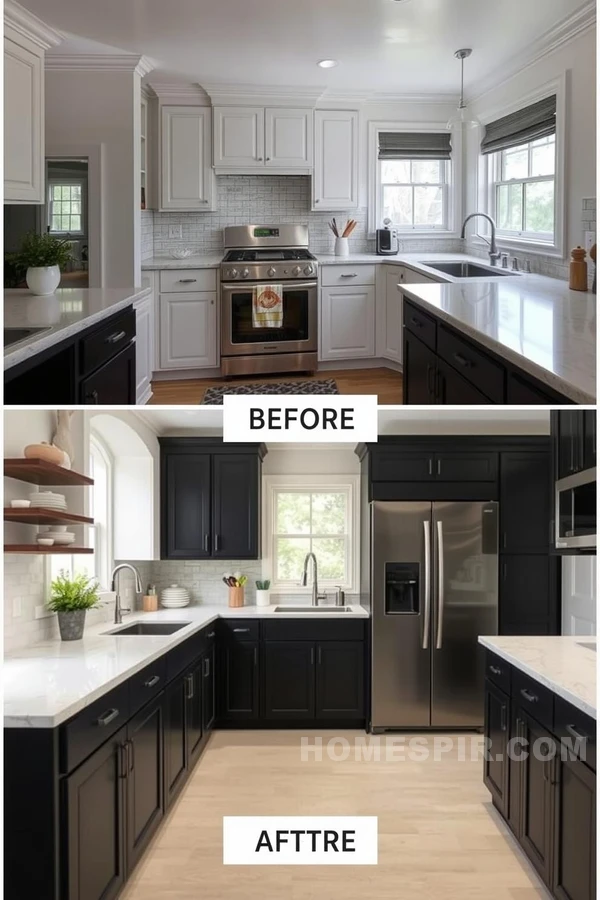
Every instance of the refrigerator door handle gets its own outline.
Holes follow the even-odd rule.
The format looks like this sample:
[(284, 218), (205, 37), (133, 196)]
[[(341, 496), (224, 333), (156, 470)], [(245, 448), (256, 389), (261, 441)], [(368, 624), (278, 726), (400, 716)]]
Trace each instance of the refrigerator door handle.
[(430, 523), (427, 519), (423, 521), (424, 533), (424, 542), (425, 558), (424, 562), (425, 570), (424, 595), (425, 606), (424, 611), (424, 617), (422, 644), (422, 650), (428, 649), (430, 627), (431, 611), (431, 540)]
[(438, 598), (436, 648), (438, 650), (442, 649), (443, 633), (444, 592), (444, 548), (443, 525), (441, 521), (437, 521), (438, 551)]

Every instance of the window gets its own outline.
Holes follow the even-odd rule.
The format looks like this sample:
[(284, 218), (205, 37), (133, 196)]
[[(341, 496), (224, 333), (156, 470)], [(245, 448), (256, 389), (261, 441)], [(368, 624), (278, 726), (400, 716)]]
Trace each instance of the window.
[(494, 153), (495, 180), (493, 187), (493, 198), (499, 233), (509, 237), (526, 239), (554, 244), (555, 232), (555, 194), (556, 142), (555, 134)]
[(66, 183), (50, 182), (48, 189), (49, 194), (48, 205), (48, 224), (51, 233), (60, 234), (83, 234), (83, 187), (82, 182), (72, 182)]
[(266, 575), (272, 581), (272, 590), (282, 592), (308, 592), (310, 588), (302, 588), (300, 584), (306, 554), (313, 552), (317, 558), (319, 590), (331, 590), (338, 585), (349, 591), (357, 590), (358, 579), (355, 569), (359, 558), (355, 542), (358, 536), (358, 529), (354, 520), (356, 505), (355, 499), (359, 481), (350, 475), (347, 482), (331, 485), (331, 478), (324, 477), (302, 484), (283, 483), (273, 475), (267, 481), (266, 495), (269, 508), (265, 517), (267, 557), (264, 564), (269, 571)]
[(379, 218), (382, 223), (385, 218), (391, 219), (395, 227), (402, 229), (424, 230), (447, 229), (448, 213), (448, 162), (441, 160), (397, 160), (379, 159)]

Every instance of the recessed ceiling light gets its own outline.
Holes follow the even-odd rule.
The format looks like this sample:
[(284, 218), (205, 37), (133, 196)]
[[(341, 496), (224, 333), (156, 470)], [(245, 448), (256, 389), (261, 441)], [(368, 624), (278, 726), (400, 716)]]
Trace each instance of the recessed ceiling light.
[(317, 62), (318, 66), (326, 69), (335, 67), (338, 65), (338, 61), (333, 59), (324, 59)]

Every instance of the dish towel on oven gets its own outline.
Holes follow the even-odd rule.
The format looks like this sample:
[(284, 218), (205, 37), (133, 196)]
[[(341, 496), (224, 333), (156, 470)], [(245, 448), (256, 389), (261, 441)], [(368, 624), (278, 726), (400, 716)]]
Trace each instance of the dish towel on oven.
[(258, 284), (253, 289), (253, 328), (281, 328), (283, 325), (283, 286), (280, 284)]

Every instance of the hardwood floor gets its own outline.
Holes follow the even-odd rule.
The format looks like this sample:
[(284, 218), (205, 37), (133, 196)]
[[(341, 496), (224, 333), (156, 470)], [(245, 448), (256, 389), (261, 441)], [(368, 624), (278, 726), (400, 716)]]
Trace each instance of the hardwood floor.
[[(460, 762), (458, 750), (441, 755), (441, 761), (385, 761), (355, 761), (354, 752), (347, 761), (300, 761), (300, 732), (271, 731), (215, 732), (188, 784), (136, 870), (121, 900), (260, 900), (370, 900), (483, 900), (535, 900), (548, 896), (501, 819), (492, 809), (489, 794), (483, 785), (481, 759), (470, 760), (470, 750)], [(222, 865), (222, 817), (226, 815), (377, 815), (379, 819), (379, 863), (376, 867), (232, 866)], [(355, 732), (339, 732), (351, 740)]]
[(234, 384), (253, 384), (266, 382), (322, 380), (332, 378), (336, 381), (340, 394), (377, 394), (379, 405), (402, 405), (402, 375), (398, 372), (382, 367), (380, 368), (345, 370), (341, 369), (318, 373), (313, 376), (299, 375), (264, 376), (254, 379), (237, 379), (233, 380), (217, 379), (199, 379), (184, 381), (156, 381), (152, 382), (153, 394), (151, 405), (200, 405), (206, 389), (215, 386), (224, 386)]

